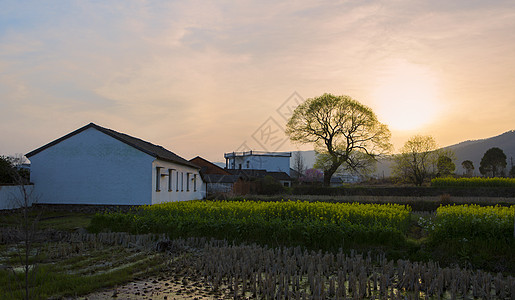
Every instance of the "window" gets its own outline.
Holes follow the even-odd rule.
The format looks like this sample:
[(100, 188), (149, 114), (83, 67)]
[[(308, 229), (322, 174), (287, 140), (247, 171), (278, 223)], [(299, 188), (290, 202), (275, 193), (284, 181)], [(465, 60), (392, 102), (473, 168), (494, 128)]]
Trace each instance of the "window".
[(183, 190), (184, 187), (184, 175), (182, 171), (181, 174), (181, 193), (184, 189)]
[(249, 169), (250, 169), (250, 161), (246, 161), (246, 168)]
[(179, 174), (181, 173), (177, 172), (176, 173), (176, 192), (179, 192)]
[(187, 173), (186, 176), (186, 191), (189, 191), (189, 185), (190, 177), (190, 173)]
[(168, 169), (168, 191), (171, 192), (172, 190), (172, 183), (173, 183), (172, 179), (173, 171), (175, 169)]
[(193, 184), (194, 192), (196, 192), (197, 188), (196, 186), (198, 185), (196, 185), (197, 181), (197, 174), (194, 174), (193, 180)]
[(156, 183), (156, 192), (159, 192), (160, 190), (161, 173), (160, 172), (162, 167), (156, 167), (156, 175), (155, 179)]

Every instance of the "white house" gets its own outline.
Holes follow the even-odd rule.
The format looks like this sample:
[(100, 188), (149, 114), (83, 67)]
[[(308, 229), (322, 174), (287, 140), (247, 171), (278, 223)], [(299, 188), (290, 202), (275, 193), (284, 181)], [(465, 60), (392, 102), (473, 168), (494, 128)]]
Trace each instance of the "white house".
[(251, 169), (258, 170), (265, 170), (269, 172), (284, 172), (290, 176), (290, 162), (291, 152), (277, 152), (255, 151), (251, 150), (246, 152), (235, 152), (225, 153), (224, 156), (226, 160), (226, 169), (233, 170), (239, 169), (246, 170)]
[(31, 180), (34, 184), (34, 194), (38, 197), (37, 202), (48, 204), (82, 204), (105, 205), (146, 205), (164, 202), (202, 199), (205, 195), (205, 185), (199, 173), (199, 167), (162, 147), (125, 134), (91, 123), (25, 155), (31, 160)]

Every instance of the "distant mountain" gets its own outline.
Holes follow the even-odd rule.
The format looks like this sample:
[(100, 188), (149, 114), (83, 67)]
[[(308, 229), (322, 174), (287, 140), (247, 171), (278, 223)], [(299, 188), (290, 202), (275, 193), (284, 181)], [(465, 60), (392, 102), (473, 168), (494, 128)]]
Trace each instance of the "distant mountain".
[(211, 162), (214, 164), (222, 168), (225, 168), (226, 167), (226, 163), (224, 162)]
[[(515, 165), (515, 129), (504, 133), (500, 135), (485, 139), (464, 141), (457, 144), (445, 147), (442, 149), (451, 150), (454, 152), (456, 158), (454, 162), (456, 166), (455, 172), (462, 175), (465, 171), (461, 165), (463, 161), (468, 160), (472, 161), (474, 166), (474, 172), (475, 176), (480, 176), (479, 169), (480, 162), (485, 152), (490, 148), (497, 147), (503, 150), (507, 157), (507, 173), (511, 167), (513, 161)], [(382, 159), (378, 164), (374, 174), (379, 177), (387, 177), (391, 175), (391, 168), (392, 162), (387, 159)], [(299, 151), (304, 159), (305, 164), (307, 168), (312, 168), (315, 161), (315, 152), (312, 150), (308, 151)], [(298, 151), (292, 151), (292, 157), (289, 164), (293, 167), (294, 161), (294, 153)]]
[(463, 174), (465, 170), (462, 168), (461, 163), (466, 160), (469, 160), (473, 162), (475, 175), (480, 176), (479, 169), (480, 162), (485, 152), (489, 149), (495, 147), (500, 148), (506, 154), (507, 160), (507, 172), (511, 167), (512, 161), (515, 157), (515, 131), (511, 130), (500, 135), (485, 139), (477, 140), (467, 141), (446, 147), (443, 149), (450, 149), (455, 153), (456, 159), (455, 163), (456, 165), (456, 174)]

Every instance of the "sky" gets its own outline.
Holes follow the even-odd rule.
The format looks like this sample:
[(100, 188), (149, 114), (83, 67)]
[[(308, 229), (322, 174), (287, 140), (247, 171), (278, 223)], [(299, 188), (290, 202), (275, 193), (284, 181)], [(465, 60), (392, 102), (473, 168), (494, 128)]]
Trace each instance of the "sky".
[(0, 155), (25, 154), (91, 122), (162, 146), (187, 159), (198, 155), (213, 161), (223, 161), (224, 152), (248, 149), (274, 151), (313, 150), (311, 145), (290, 144), (284, 132), (286, 121), (296, 105), (306, 99), (325, 94), (348, 95), (373, 109), (381, 122), (389, 126), (396, 151), (414, 134), (432, 135), (440, 146), (448, 146), (462, 141), (491, 137), (515, 128), (515, 1), (440, 0), (426, 1), (391, 0), (385, 1), (161, 1), (19, 1), (1, 0), (0, 8)]

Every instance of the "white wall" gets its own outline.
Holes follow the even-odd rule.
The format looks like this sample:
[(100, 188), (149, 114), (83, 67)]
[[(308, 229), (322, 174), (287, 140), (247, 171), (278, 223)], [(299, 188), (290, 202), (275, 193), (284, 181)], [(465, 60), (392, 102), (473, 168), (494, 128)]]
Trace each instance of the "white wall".
[[(191, 167), (160, 160), (155, 160), (152, 165), (153, 172), (152, 177), (152, 204), (167, 202), (201, 199), (205, 198), (205, 193), (206, 189), (201, 177), (198, 169)], [(159, 191), (157, 191), (157, 177), (156, 168), (160, 167), (159, 184)], [(169, 169), (171, 169), (171, 182), (169, 182)]]
[[(239, 156), (235, 157), (234, 162), (234, 169), (239, 169), (239, 165), (241, 164), (241, 169), (257, 169), (266, 170), (270, 172), (284, 172), (290, 175), (290, 157), (273, 156), (259, 155), (247, 155), (245, 156)], [(232, 158), (229, 161), (229, 167), (232, 168)]]
[[(11, 209), (18, 208), (24, 205), (24, 194), (28, 196), (27, 201), (28, 199), (30, 206), (34, 200), (37, 200), (33, 191), (33, 185), (18, 186), (16, 185), (0, 185), (0, 210), (7, 209)], [(24, 188), (25, 192), (22, 191), (22, 188)]]
[(135, 205), (151, 204), (152, 194), (152, 167), (153, 157), (111, 137), (93, 128), (89, 128), (69, 138), (30, 157), (31, 165), (31, 180), (35, 186), (35, 193), (39, 196), (38, 203), (66, 204)]

